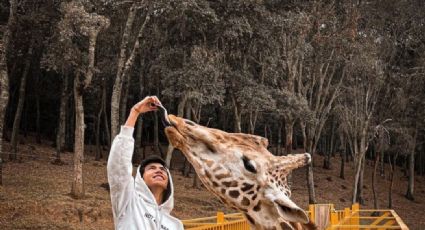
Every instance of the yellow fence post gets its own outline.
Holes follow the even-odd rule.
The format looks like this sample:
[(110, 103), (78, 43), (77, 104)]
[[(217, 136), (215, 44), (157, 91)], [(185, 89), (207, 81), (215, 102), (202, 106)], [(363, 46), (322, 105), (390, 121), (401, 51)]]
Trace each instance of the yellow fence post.
[(219, 229), (224, 229), (224, 227), (225, 217), (223, 212), (217, 212), (217, 223), (219, 227)]
[(335, 225), (338, 224), (338, 215), (336, 211), (334, 210), (332, 210), (331, 213), (330, 221), (331, 225)]
[[(359, 203), (356, 203), (352, 205), (352, 218), (351, 225), (359, 225), (360, 221), (360, 210), (359, 212), (360, 208)], [(360, 228), (356, 228), (354, 229), (358, 229)]]
[(348, 219), (348, 223), (347, 222), (347, 218), (349, 218), (350, 215), (351, 217), (351, 212), (350, 208), (344, 208), (343, 221), (341, 222), (340, 220), (340, 224), (343, 225), (351, 225), (350, 219)]
[(311, 221), (314, 223), (316, 222), (315, 219), (315, 206), (314, 204), (310, 204), (309, 207), (309, 212), (310, 216), (309, 216)]

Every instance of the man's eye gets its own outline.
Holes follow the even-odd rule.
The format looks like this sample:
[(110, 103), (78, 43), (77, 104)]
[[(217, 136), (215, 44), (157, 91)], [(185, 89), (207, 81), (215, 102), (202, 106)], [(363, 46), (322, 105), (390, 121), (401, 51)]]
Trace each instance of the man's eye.
[(250, 160), (245, 156), (242, 157), (242, 158), (244, 166), (246, 170), (252, 173), (257, 173), (257, 171), (254, 166), (251, 162), (251, 160)]

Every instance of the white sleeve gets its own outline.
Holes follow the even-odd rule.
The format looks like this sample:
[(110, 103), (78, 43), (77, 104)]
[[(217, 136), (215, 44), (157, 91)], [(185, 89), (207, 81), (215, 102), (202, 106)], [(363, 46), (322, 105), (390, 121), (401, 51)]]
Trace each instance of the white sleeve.
[(134, 179), (132, 175), (133, 167), (131, 162), (133, 153), (134, 145), (134, 140), (132, 136), (134, 129), (133, 127), (121, 126), (121, 130), (119, 134), (115, 137), (111, 147), (110, 153), (108, 159), (107, 170), (108, 180), (110, 188), (111, 200), (114, 217), (114, 219), (120, 217), (123, 210), (126, 206), (132, 193), (134, 193)]

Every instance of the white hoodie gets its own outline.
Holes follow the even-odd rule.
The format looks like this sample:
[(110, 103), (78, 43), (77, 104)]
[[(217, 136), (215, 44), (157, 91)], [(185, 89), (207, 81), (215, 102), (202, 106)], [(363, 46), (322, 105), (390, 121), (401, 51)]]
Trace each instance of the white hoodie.
[(134, 146), (134, 140), (132, 136), (134, 129), (133, 127), (121, 126), (121, 133), (115, 137), (112, 145), (108, 161), (107, 170), (114, 219), (115, 229), (132, 230), (183, 230), (183, 225), (178, 219), (171, 216), (170, 213), (173, 208), (174, 203), (173, 194), (173, 185), (171, 175), (168, 170), (170, 194), (162, 204), (158, 206), (152, 193), (145, 183), (141, 176), (138, 168), (135, 179), (132, 175), (133, 167), (131, 162)]

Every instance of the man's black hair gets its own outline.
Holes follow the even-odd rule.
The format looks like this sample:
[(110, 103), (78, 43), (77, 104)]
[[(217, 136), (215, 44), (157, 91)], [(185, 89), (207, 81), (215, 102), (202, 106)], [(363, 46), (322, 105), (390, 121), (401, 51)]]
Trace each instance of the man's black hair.
[(149, 164), (154, 163), (158, 163), (165, 167), (166, 169), (166, 164), (164, 160), (159, 156), (155, 155), (150, 155), (143, 160), (140, 165), (140, 173), (142, 178), (143, 178), (144, 170), (145, 172), (145, 167)]

